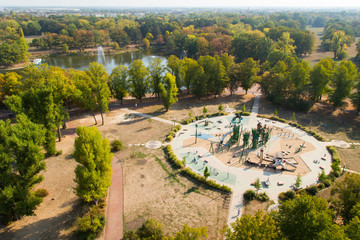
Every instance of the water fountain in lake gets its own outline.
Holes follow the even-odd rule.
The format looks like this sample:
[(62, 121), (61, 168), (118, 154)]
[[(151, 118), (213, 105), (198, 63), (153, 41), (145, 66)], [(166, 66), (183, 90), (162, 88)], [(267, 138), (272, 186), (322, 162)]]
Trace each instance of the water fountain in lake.
[(103, 64), (107, 63), (106, 62), (104, 51), (102, 47), (103, 46), (99, 46), (97, 49), (97, 53), (98, 57), (97, 62)]

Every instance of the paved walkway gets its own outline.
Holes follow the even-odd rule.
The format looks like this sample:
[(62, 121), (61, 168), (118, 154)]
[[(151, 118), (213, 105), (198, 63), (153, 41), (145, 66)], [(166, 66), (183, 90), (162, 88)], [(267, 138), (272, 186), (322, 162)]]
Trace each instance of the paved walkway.
[(124, 212), (123, 179), (123, 175), (121, 163), (119, 159), (114, 156), (112, 163), (112, 171), (113, 171), (111, 180), (112, 184), (109, 189), (109, 195), (106, 212), (105, 240), (117, 240), (123, 238), (123, 216)]

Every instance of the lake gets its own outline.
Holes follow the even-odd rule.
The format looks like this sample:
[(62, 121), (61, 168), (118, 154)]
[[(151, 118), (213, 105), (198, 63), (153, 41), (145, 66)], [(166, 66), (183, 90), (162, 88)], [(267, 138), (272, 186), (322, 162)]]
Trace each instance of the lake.
[[(74, 68), (72, 69), (82, 70), (88, 67), (91, 62), (99, 62), (105, 66), (106, 70), (110, 75), (112, 69), (120, 65), (129, 66), (134, 60), (141, 59), (147, 67), (153, 58), (161, 58), (163, 65), (166, 65), (167, 61), (166, 53), (163, 52), (158, 49), (145, 49), (141, 50), (108, 55), (84, 55), (64, 56), (46, 57), (44, 63), (46, 63), (50, 66), (57, 66), (65, 69)], [(6, 70), (0, 70), (0, 73), (6, 73)], [(11, 70), (21, 73), (21, 69), (16, 70)]]

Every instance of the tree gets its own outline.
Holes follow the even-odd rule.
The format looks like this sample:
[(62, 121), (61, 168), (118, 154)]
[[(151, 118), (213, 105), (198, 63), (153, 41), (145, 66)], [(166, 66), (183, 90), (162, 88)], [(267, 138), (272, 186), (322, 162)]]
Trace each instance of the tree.
[(334, 64), (335, 65), (334, 61), (328, 58), (326, 59), (322, 59), (319, 63), (315, 65), (310, 73), (310, 82), (311, 94), (313, 98), (314, 102), (315, 101), (321, 100), (322, 95), (328, 90), (328, 85), (333, 75)]
[(128, 73), (130, 85), (130, 91), (132, 96), (142, 101), (142, 99), (148, 91), (149, 81), (148, 79), (149, 73), (145, 66), (141, 60), (135, 60), (130, 66), (128, 70)]
[(12, 94), (17, 94), (21, 91), (22, 81), (21, 82), (22, 76), (18, 74), (15, 72), (7, 72), (5, 75), (1, 74), (0, 75), (0, 102), (2, 102), (5, 98), (7, 96), (14, 95)]
[(331, 85), (333, 86), (333, 90), (331, 94), (330, 93), (330, 98), (329, 100), (332, 104), (334, 110), (338, 107), (346, 106), (347, 105), (346, 98), (350, 96), (353, 86), (355, 82), (355, 78), (357, 77), (357, 67), (350, 61), (341, 61), (339, 65), (336, 68), (333, 79), (332, 78)]
[(348, 223), (353, 218), (355, 213), (351, 211), (355, 205), (360, 203), (360, 175), (354, 174), (346, 174), (345, 179), (341, 181), (336, 182), (334, 187), (332, 190), (331, 194), (336, 196), (332, 202), (332, 206), (335, 210), (337, 214), (341, 216), (344, 222), (344, 223)]
[(160, 95), (160, 91), (159, 84), (161, 83), (165, 70), (163, 65), (162, 64), (162, 60), (159, 58), (155, 58), (151, 60), (148, 67), (148, 70), (150, 74), (151, 90), (152, 88), (153, 94), (155, 94), (159, 99)]
[(351, 45), (352, 41), (352, 37), (346, 35), (344, 31), (334, 31), (333, 34), (331, 41), (331, 49), (333, 50), (334, 54), (334, 59), (343, 59), (346, 54), (344, 54), (345, 50), (344, 49), (346, 48), (347, 44), (350, 45)]
[(222, 62), (218, 56), (212, 57), (208, 55), (206, 56), (201, 56), (198, 61), (199, 65), (204, 69), (203, 83), (204, 81), (206, 82), (201, 85), (197, 85), (197, 87), (194, 91), (199, 88), (204, 88), (205, 90), (205, 94), (220, 95), (223, 91), (227, 83), (227, 78), (225, 70), (225, 68), (222, 63)]
[(277, 116), (278, 114), (276, 107), (274, 111), (274, 116)]
[(143, 39), (143, 44), (146, 50), (147, 49), (150, 47), (150, 41), (146, 38)]
[(228, 74), (229, 81), (228, 83), (228, 87), (230, 91), (231, 96), (233, 95), (233, 91), (234, 92), (239, 88), (240, 84), (241, 64), (242, 63), (237, 63), (239, 64), (233, 64), (230, 68)]
[(206, 227), (196, 228), (192, 228), (185, 224), (181, 231), (176, 233), (174, 240), (196, 240), (207, 239), (208, 236)]
[(226, 239), (231, 240), (249, 240), (247, 239), (256, 240), (275, 240), (280, 239), (281, 234), (273, 217), (269, 214), (263, 213), (260, 209), (254, 216), (250, 215), (244, 215), (240, 218), (236, 218), (236, 222), (230, 224), (233, 230), (232, 232), (229, 228), (226, 232)]
[(190, 88), (193, 87), (193, 91), (198, 98), (199, 98), (205, 95), (206, 88), (205, 84), (203, 80), (204, 71), (202, 67), (202, 66), (199, 65), (197, 61), (190, 58), (184, 58), (182, 61), (183, 78), (185, 86), (187, 90), (187, 93), (190, 93)]
[(283, 202), (279, 207), (279, 212), (275, 214), (275, 220), (278, 222), (280, 229), (287, 239), (292, 239), (296, 240), (301, 239), (317, 239), (317, 236), (323, 231), (328, 231), (333, 227), (331, 211), (327, 208), (327, 201), (324, 199), (318, 198), (314, 196), (302, 195), (294, 199)]
[(291, 118), (291, 121), (296, 122), (296, 118), (295, 113), (294, 111)]
[(183, 86), (182, 75), (182, 61), (174, 55), (172, 55), (168, 58), (167, 62), (167, 66), (170, 70), (172, 75), (174, 75), (176, 80), (176, 85), (179, 89)]
[(252, 58), (248, 58), (242, 63), (240, 63), (240, 70), (239, 68), (240, 74), (239, 73), (240, 82), (240, 86), (246, 91), (246, 95), (248, 91), (258, 79), (257, 74), (260, 70), (256, 63)]
[(121, 65), (114, 68), (110, 76), (110, 88), (113, 93), (117, 99), (121, 100), (121, 105), (123, 102), (123, 98), (127, 96), (127, 93), (129, 89), (129, 85), (127, 77), (128, 77), (127, 72), (127, 67)]
[(170, 107), (171, 109), (171, 105), (177, 102), (178, 100), (177, 98), (178, 90), (176, 85), (175, 76), (174, 76), (169, 73), (168, 72), (164, 78), (164, 85), (163, 83), (159, 83), (159, 85), (160, 95), (164, 105), (164, 106), (167, 112)]
[(9, 109), (16, 114), (24, 113), (31, 121), (38, 124), (42, 124), (46, 129), (45, 138), (45, 145), (44, 147), (48, 155), (51, 156), (56, 153), (56, 148), (55, 144), (56, 136), (55, 130), (60, 126), (63, 119), (64, 115), (62, 111), (62, 105), (54, 103), (54, 95), (52, 87), (47, 87), (41, 84), (37, 89), (31, 88), (23, 92), (22, 92), (20, 96), (14, 95), (7, 97), (4, 103), (7, 107)]
[(296, 181), (294, 185), (298, 190), (300, 188), (302, 181), (301, 176), (299, 173), (296, 179)]
[(221, 103), (218, 107), (219, 112), (223, 112), (224, 110), (223, 105)]
[(258, 177), (254, 183), (254, 186), (257, 192), (258, 194), (258, 192), (261, 188), (262, 187), (261, 184), (260, 180)]
[(356, 86), (355, 89), (356, 90), (350, 97), (353, 105), (354, 105), (356, 113), (356, 116), (358, 116), (360, 111), (360, 81), (359, 81)]
[[(346, 235), (343, 228), (336, 224), (333, 224), (331, 228), (321, 231), (318, 235), (316, 239), (321, 240), (350, 240)], [(355, 238), (350, 238), (353, 239), (357, 239)]]
[(353, 240), (353, 239), (356, 240), (360, 239), (360, 220), (358, 216), (353, 217), (355, 218), (350, 219), (352, 220), (345, 226), (345, 232), (348, 237)]
[(203, 107), (203, 115), (205, 116), (206, 115), (208, 111), (205, 105)]
[(73, 154), (75, 161), (79, 163), (75, 170), (75, 181), (77, 185), (75, 189), (75, 194), (85, 202), (93, 202), (97, 205), (98, 201), (106, 196), (108, 188), (111, 184), (111, 179), (112, 171), (111, 164), (113, 156), (110, 152), (110, 142), (106, 138), (102, 138), (100, 131), (95, 127), (83, 127), (81, 126), (76, 129), (77, 137), (76, 136), (74, 145), (75, 149)]
[(140, 238), (141, 239), (150, 239), (159, 240), (163, 238), (164, 236), (163, 228), (163, 224), (155, 220), (151, 219), (147, 219), (145, 223), (137, 230), (137, 234)]
[[(90, 93), (89, 99), (84, 99), (87, 104), (86, 104), (91, 111), (100, 111), (101, 116), (102, 120), (102, 125), (104, 125), (104, 120), (103, 113), (108, 111), (108, 106), (111, 94), (110, 89), (108, 85), (108, 79), (109, 77), (103, 65), (95, 62), (91, 62), (88, 69), (84, 71), (89, 78), (90, 82), (87, 83), (89, 87)], [(94, 117), (96, 122), (95, 115)]]
[(283, 32), (281, 36), (276, 44), (276, 49), (280, 51), (281, 52), (285, 53), (286, 55), (290, 55), (294, 53), (295, 53), (295, 49), (296, 47), (292, 44), (294, 44), (294, 40), (290, 37), (290, 33), (288, 32)]
[(34, 186), (43, 180), (43, 176), (38, 174), (45, 169), (44, 155), (42, 152), (41, 146), (44, 142), (45, 129), (40, 125), (31, 122), (25, 115), (19, 114), (17, 117), (17, 124), (11, 125), (9, 120), (6, 122), (0, 120), (0, 149), (1, 153), (0, 170), (0, 214), (5, 216), (7, 221), (18, 219), (22, 216), (27, 215), (32, 215), (37, 206), (41, 203), (41, 198), (37, 197), (33, 191)]
[(208, 167), (206, 166), (204, 170), (204, 176), (206, 180), (210, 175), (210, 173)]

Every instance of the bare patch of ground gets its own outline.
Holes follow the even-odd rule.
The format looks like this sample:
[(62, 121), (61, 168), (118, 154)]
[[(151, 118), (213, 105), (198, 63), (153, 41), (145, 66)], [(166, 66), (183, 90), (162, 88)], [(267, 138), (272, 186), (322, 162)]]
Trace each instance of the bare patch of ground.
[(269, 206), (272, 203), (268, 202), (262, 202), (257, 200), (253, 200), (248, 204), (244, 206), (244, 212), (242, 213), (250, 215), (254, 215), (260, 210), (264, 211), (265, 212), (267, 211)]

